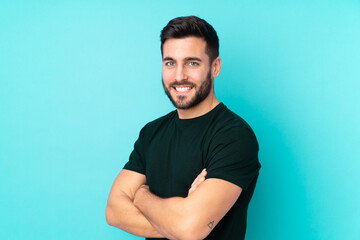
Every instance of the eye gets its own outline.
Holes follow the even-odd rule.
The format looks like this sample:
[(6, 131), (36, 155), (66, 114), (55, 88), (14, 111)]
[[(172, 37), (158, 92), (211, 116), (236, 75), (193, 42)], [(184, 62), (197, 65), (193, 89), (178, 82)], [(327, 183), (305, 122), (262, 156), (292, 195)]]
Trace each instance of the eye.
[(190, 67), (191, 66), (197, 66), (200, 64), (198, 63), (193, 61), (188, 63)]
[(165, 62), (165, 66), (174, 66), (174, 62)]

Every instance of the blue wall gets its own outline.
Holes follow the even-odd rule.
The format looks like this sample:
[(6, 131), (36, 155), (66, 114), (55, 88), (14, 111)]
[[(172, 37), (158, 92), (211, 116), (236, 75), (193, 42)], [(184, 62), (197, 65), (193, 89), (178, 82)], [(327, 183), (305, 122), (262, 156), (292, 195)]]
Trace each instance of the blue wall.
[(0, 6), (0, 239), (139, 239), (106, 224), (104, 213), (108, 194), (114, 179), (127, 160), (140, 129), (145, 123), (164, 114), (173, 109), (162, 89), (159, 32), (171, 18), (183, 15), (197, 15), (208, 20), (217, 30), (221, 42), (222, 72), (216, 80), (216, 92), (220, 100), (248, 121), (256, 133), (261, 146), (260, 157), (263, 168), (249, 210), (247, 240), (296, 239), (360, 239), (360, 149), (360, 110), (360, 2), (355, 0), (307, 1), (300, 0), (226, 1), (220, 5), (218, 1), (99, 1), (13, 1), (2, 0)]

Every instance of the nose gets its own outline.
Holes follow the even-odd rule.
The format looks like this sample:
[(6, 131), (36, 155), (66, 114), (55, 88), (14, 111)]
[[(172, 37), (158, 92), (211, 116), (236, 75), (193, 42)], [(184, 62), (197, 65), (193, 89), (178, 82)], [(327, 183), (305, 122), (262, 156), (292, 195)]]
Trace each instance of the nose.
[(175, 74), (175, 80), (177, 81), (181, 81), (187, 79), (186, 70), (183, 66), (179, 65), (178, 65), (175, 71), (176, 71)]

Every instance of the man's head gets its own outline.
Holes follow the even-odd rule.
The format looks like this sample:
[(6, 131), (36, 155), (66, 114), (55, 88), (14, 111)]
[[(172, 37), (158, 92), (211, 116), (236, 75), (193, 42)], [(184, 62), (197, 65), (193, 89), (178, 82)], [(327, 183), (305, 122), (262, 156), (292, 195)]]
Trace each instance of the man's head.
[(161, 47), (163, 59), (163, 70), (162, 74), (163, 80), (163, 85), (166, 93), (176, 108), (185, 110), (190, 109), (203, 102), (208, 102), (215, 98), (213, 87), (213, 79), (218, 76), (221, 66), (221, 61), (218, 55), (218, 38), (214, 29), (205, 21), (196, 17), (182, 17), (173, 19), (169, 23), (163, 30), (161, 34)]
[(208, 23), (204, 20), (195, 16), (190, 16), (186, 17), (180, 17), (172, 19), (163, 29), (161, 32), (161, 51), (163, 55), (163, 46), (166, 40), (174, 38), (178, 39), (188, 37), (199, 37), (204, 39), (206, 43), (206, 52), (210, 59), (211, 64), (215, 58), (219, 56), (219, 40), (216, 32), (214, 28)]

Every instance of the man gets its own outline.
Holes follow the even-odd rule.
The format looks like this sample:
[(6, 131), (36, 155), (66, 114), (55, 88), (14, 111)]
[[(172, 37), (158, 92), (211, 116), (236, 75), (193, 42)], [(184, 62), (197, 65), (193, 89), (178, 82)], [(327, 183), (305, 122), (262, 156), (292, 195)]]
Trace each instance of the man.
[(204, 20), (193, 16), (176, 18), (170, 21), (161, 32), (161, 45), (163, 66), (162, 81), (166, 93), (177, 110), (147, 124), (141, 131), (130, 158), (116, 179), (111, 190), (106, 211), (107, 223), (135, 235), (155, 239), (192, 239), (237, 240), (244, 239), (246, 226), (247, 208), (255, 187), (260, 166), (258, 159), (258, 144), (254, 133), (244, 120), (229, 110), (224, 104), (219, 102), (214, 93), (214, 79), (219, 75), (221, 67), (218, 38), (214, 29)]

